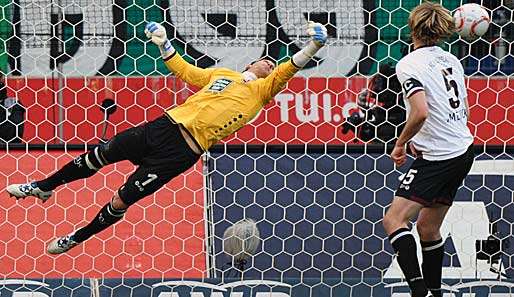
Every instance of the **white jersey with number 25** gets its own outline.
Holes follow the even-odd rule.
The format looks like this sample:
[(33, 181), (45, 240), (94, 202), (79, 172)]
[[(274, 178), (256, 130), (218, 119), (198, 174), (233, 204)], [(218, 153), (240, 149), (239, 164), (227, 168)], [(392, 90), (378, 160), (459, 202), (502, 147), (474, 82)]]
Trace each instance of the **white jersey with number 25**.
[(466, 109), (467, 93), (464, 80), (464, 72), (459, 60), (450, 53), (436, 46), (418, 48), (400, 60), (396, 67), (396, 74), (402, 86), (408, 116), (410, 110), (409, 97), (420, 90), (425, 92), (429, 112), (428, 116), (421, 129), (411, 140), (415, 148), (422, 153), (424, 160), (446, 160), (463, 154), (473, 142), (473, 137), (467, 126), (468, 115)]

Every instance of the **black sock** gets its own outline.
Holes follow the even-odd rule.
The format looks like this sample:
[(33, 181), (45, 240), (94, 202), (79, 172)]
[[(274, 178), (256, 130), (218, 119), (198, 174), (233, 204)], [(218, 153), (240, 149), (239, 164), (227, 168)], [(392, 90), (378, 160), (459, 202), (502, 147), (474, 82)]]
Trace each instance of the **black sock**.
[(120, 210), (116, 209), (112, 207), (112, 201), (104, 206), (93, 220), (89, 224), (82, 228), (76, 231), (73, 236), (73, 240), (77, 242), (82, 242), (88, 239), (92, 236), (104, 230), (110, 226), (114, 224), (123, 218), (126, 209)]
[(72, 161), (68, 163), (59, 170), (47, 178), (36, 182), (37, 186), (44, 191), (50, 191), (61, 185), (80, 179), (89, 177), (93, 175), (102, 167), (107, 164), (107, 163), (100, 153), (99, 153), (98, 147), (93, 150), (79, 156)]
[(422, 252), (423, 256), (423, 260), (422, 267), (423, 275), (426, 285), (431, 292), (434, 297), (442, 297), (441, 284), (442, 273), (442, 269), (444, 253), (444, 244), (442, 239), (438, 239), (440, 240), (425, 242), (421, 241)]
[(394, 232), (388, 237), (397, 255), (398, 263), (410, 287), (413, 297), (424, 297), (427, 295), (428, 291), (422, 277), (416, 252), (416, 242), (410, 230), (406, 228), (400, 228)]

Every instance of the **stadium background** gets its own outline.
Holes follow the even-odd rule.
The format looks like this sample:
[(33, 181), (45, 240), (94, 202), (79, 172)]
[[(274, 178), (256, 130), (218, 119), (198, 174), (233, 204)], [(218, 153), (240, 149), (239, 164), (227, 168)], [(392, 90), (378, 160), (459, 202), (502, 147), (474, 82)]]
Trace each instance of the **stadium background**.
[[(24, 140), (27, 145), (10, 145), (0, 157), (1, 185), (41, 178), (100, 140), (104, 120), (100, 105), (105, 98), (113, 98), (119, 108), (109, 119), (108, 136), (160, 115), (164, 109), (182, 102), (195, 90), (170, 76), (160, 60), (158, 50), (146, 41), (143, 30), (146, 21), (167, 21), (169, 36), (175, 36), (174, 45), (192, 62), (203, 67), (218, 65), (242, 69), (247, 62), (266, 54), (280, 61), (298, 50), (297, 36), (304, 40), (300, 27), (308, 18), (328, 23), (331, 40), (327, 51), (321, 52), (319, 66), (309, 65), (251, 124), (213, 149), (197, 166), (151, 197), (132, 207), (124, 221), (66, 255), (54, 257), (44, 254), (47, 241), (86, 223), (108, 199), (134, 167), (125, 162), (102, 170), (99, 176), (61, 188), (52, 200), (43, 205), (29, 200), (16, 202), (2, 194), (0, 206), (0, 290), (1, 296), (32, 290), (52, 296), (90, 296), (98, 286), (100, 296), (156, 296), (171, 289), (151, 285), (170, 279), (193, 279), (208, 283), (227, 284), (223, 265), (227, 261), (221, 249), (221, 235), (230, 224), (247, 217), (257, 220), (263, 241), (260, 250), (245, 270), (244, 279), (276, 280), (292, 286), (270, 288), (292, 296), (386, 296), (406, 290), (385, 286), (399, 280), (391, 265), (393, 257), (379, 220), (390, 201), (403, 168), (395, 169), (385, 153), (388, 145), (356, 141), (354, 134), (341, 134), (342, 121), (355, 106), (356, 97), (376, 72), (378, 63), (397, 62), (409, 36), (405, 25), (409, 10), (420, 1), (330, 1), (314, 4), (274, 1), (243, 2), (239, 1), (159, 1), (58, 1), (2, 0), (0, 69), (7, 74), (8, 92), (27, 107)], [(511, 239), (514, 220), (512, 150), (514, 130), (514, 90), (512, 76), (514, 72), (512, 8), (508, 2), (487, 1), (495, 23), (483, 39), (470, 43), (455, 38), (447, 45), (462, 61), (469, 78), (470, 126), (475, 135), (476, 150), (485, 171), (474, 171), (458, 194), (460, 219), (446, 227), (452, 230), (446, 241), (447, 284), (453, 285), (495, 277), (482, 262), (477, 269), (483, 273), (475, 277), (472, 271), (474, 240), (487, 238), (490, 223), (496, 223), (500, 240)], [(513, 290), (499, 284), (459, 290), (458, 297), (469, 291), (485, 297)], [(505, 246), (502, 255), (505, 276), (512, 278), (513, 247)], [(253, 295), (270, 290), (269, 286), (241, 286), (235, 289)], [(458, 237), (462, 220), (476, 229)], [(462, 1), (442, 1), (447, 8), (455, 9)], [(483, 206), (480, 219), (468, 206)], [(22, 279), (25, 285), (7, 284), (14, 279)], [(29, 279), (50, 285), (26, 285)], [(497, 164), (508, 164), (501, 172)]]

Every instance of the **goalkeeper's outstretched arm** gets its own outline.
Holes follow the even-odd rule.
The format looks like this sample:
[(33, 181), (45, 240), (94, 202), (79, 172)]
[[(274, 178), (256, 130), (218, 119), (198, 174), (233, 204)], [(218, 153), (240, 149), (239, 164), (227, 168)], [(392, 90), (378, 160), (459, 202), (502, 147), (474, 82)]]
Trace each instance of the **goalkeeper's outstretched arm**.
[(280, 64), (265, 80), (263, 91), (266, 99), (270, 100), (285, 87), (288, 81), (314, 57), (318, 50), (324, 46), (327, 40), (327, 30), (325, 26), (319, 23), (309, 22), (308, 25), (307, 33), (311, 38), (307, 45), (301, 50), (292, 56), (292, 58), (287, 62)]
[(145, 32), (146, 36), (155, 44), (159, 47), (163, 59), (168, 69), (185, 82), (200, 87), (202, 87), (208, 84), (211, 75), (214, 70), (213, 68), (203, 69), (190, 64), (180, 56), (167, 38), (165, 28), (161, 25), (155, 22), (151, 22), (146, 25)]

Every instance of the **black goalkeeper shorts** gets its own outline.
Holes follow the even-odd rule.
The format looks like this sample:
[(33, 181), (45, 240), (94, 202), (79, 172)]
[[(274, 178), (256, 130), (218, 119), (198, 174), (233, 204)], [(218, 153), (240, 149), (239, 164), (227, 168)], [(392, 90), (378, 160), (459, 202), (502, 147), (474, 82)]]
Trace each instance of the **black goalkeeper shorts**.
[(449, 206), (453, 203), (457, 190), (471, 169), (474, 159), (473, 145), (471, 145), (465, 153), (461, 155), (447, 160), (437, 161), (431, 161), (418, 158), (413, 162), (410, 168), (404, 176), (400, 183), (396, 192), (396, 196), (402, 197), (420, 203), (427, 208), (436, 203), (444, 204)]
[(165, 114), (155, 120), (133, 128), (128, 129), (116, 135), (100, 148), (101, 153), (109, 164), (124, 160), (128, 160), (138, 167), (130, 176), (124, 185), (119, 189), (118, 193), (123, 202), (130, 205), (158, 190), (172, 179), (192, 167), (198, 160), (200, 156), (194, 152), (186, 142), (181, 133), (178, 124), (172, 122)]

